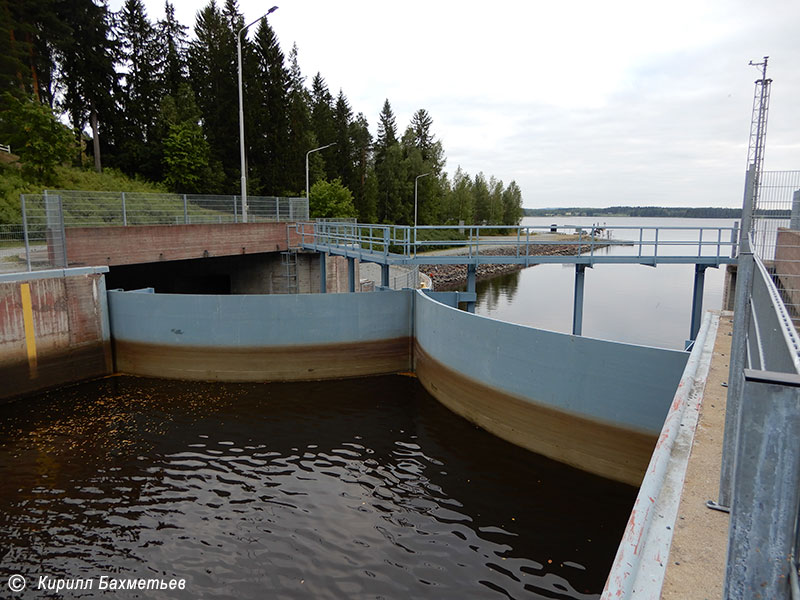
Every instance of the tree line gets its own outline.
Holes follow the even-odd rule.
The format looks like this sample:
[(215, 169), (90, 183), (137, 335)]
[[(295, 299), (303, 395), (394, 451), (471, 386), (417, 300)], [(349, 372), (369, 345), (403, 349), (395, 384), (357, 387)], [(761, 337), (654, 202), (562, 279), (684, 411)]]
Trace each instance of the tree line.
[[(238, 194), (241, 176), (239, 143), (237, 33), (246, 24), (235, 0), (212, 1), (198, 11), (192, 32), (175, 18), (174, 6), (167, 0), (164, 19), (151, 22), (141, 0), (126, 0), (119, 13), (91, 0), (0, 0), (0, 143), (10, 143), (21, 158), (28, 178), (46, 183), (57, 165), (67, 160), (78, 167), (113, 168), (133, 177), (161, 183), (171, 191), (182, 193)], [(404, 131), (399, 128), (388, 98), (380, 109), (374, 139), (364, 113), (354, 111), (343, 90), (333, 95), (320, 72), (308, 83), (299, 66), (297, 45), (285, 56), (266, 17), (255, 25), (250, 39), (243, 35), (242, 60), (248, 191), (249, 195), (304, 196), (306, 152), (329, 143), (333, 146), (310, 155), (310, 179), (322, 192), (343, 197), (345, 202), (321, 202), (366, 222), (413, 223), (415, 180), (419, 187), (419, 224), (517, 224), (522, 216), (522, 192), (514, 181), (507, 184), (482, 173), (472, 176), (458, 168), (451, 179), (444, 170), (446, 159), (442, 143), (434, 134), (432, 116), (423, 108), (416, 111)]]
[(737, 208), (711, 207), (657, 207), (653, 206), (643, 207), (621, 206), (614, 206), (605, 208), (582, 208), (576, 207), (570, 208), (524, 209), (524, 216), (612, 216), (690, 218), (741, 218), (741, 209)]

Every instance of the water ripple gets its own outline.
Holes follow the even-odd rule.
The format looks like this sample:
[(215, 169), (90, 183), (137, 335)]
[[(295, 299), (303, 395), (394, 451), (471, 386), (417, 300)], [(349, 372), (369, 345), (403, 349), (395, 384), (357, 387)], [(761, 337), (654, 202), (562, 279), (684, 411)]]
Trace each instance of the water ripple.
[(0, 520), (4, 542), (0, 577), (16, 572), (54, 577), (147, 576), (181, 577), (187, 580), (186, 598), (264, 598), (389, 598), (424, 597), (597, 598), (633, 497), (632, 490), (560, 466), (505, 444), (452, 415), (431, 399), (414, 380), (399, 377), (313, 384), (271, 385), (205, 385), (118, 378), (88, 384), (0, 408)]

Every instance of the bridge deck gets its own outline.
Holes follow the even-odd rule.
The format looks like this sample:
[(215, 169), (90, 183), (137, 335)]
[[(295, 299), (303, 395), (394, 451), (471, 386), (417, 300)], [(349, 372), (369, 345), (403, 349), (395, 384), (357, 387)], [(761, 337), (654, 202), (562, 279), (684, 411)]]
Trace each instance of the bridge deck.
[[(584, 265), (607, 264), (637, 264), (655, 266), (662, 264), (690, 264), (712, 267), (735, 263), (738, 229), (729, 227), (613, 227), (614, 238), (610, 230), (593, 227), (587, 232), (575, 226), (543, 227), (417, 227), (390, 225), (374, 225), (342, 222), (297, 223), (297, 234), (301, 248), (386, 265), (419, 264), (517, 264), (525, 266), (548, 263)], [(547, 252), (557, 247), (558, 253)]]

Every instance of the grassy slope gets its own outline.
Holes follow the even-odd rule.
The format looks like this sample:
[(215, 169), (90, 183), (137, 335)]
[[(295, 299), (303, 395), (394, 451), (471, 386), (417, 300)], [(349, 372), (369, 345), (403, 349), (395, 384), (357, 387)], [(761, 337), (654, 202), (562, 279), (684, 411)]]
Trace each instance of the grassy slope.
[(0, 163), (0, 224), (21, 222), (20, 201), (20, 194), (41, 194), (44, 189), (58, 189), (104, 191), (151, 192), (167, 192), (163, 186), (137, 179), (132, 179), (121, 173), (112, 169), (107, 169), (103, 173), (68, 167), (59, 167), (52, 182), (47, 185), (26, 180), (16, 165)]

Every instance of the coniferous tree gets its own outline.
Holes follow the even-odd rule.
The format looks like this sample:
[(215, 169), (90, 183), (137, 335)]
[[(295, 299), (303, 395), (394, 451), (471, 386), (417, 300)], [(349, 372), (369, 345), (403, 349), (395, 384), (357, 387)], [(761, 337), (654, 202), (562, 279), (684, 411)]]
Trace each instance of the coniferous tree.
[(111, 16), (105, 3), (98, 5), (91, 0), (67, 0), (58, 5), (58, 16), (68, 29), (68, 34), (60, 39), (56, 51), (59, 83), (63, 89), (64, 105), (76, 132), (80, 137), (87, 121), (92, 131), (94, 162), (96, 171), (102, 171), (100, 128), (102, 124), (112, 126), (118, 114), (115, 99), (119, 97), (118, 75), (114, 68), (118, 54), (118, 45), (111, 37)]
[(164, 67), (163, 56), (156, 29), (148, 20), (142, 0), (126, 0), (120, 13), (119, 38), (121, 45), (123, 64), (125, 69), (121, 100), (122, 117), (121, 130), (117, 140), (117, 163), (123, 171), (131, 175), (141, 173), (151, 180), (160, 177), (160, 162), (154, 137), (156, 123), (162, 92), (159, 81)]
[[(333, 115), (333, 99), (321, 74), (317, 73), (312, 80), (311, 93), (311, 121), (316, 140), (319, 145), (325, 145), (336, 141), (336, 127)], [(329, 180), (336, 179), (336, 169), (315, 152), (317, 161), (324, 165), (326, 176)]]
[(34, 2), (24, 2), (17, 0), (0, 0), (0, 93), (8, 91), (18, 98), (32, 98), (53, 106), (52, 76), (53, 72), (53, 48), (70, 32), (57, 13), (54, 0), (38, 0)]
[(289, 79), (287, 112), (288, 126), (288, 140), (285, 148), (287, 171), (286, 187), (293, 194), (300, 195), (301, 191), (305, 194), (305, 154), (316, 146), (316, 139), (311, 128), (311, 116), (309, 106), (309, 95), (304, 86), (305, 79), (301, 72), (298, 62), (298, 51), (295, 43), (289, 57)]
[(286, 155), (289, 138), (289, 127), (287, 111), (290, 81), (289, 74), (284, 65), (284, 57), (274, 32), (265, 19), (261, 21), (255, 39), (255, 50), (257, 58), (258, 74), (253, 86), (257, 91), (257, 99), (249, 99), (250, 105), (256, 108), (256, 113), (250, 121), (247, 137), (250, 141), (252, 164), (251, 171), (258, 184), (254, 189), (264, 195), (283, 195), (289, 190)]
[(523, 215), (522, 202), (522, 193), (516, 182), (512, 180), (502, 194), (503, 212), (503, 224), (515, 226), (519, 225)]
[(351, 137), (352, 113), (349, 103), (341, 89), (335, 104), (334, 116), (335, 134), (336, 145), (331, 148), (331, 157), (328, 162), (331, 168), (344, 185), (352, 190), (354, 182), (353, 145)]
[(224, 172), (224, 187), (229, 193), (239, 189), (240, 168), (236, 42), (235, 34), (229, 27), (229, 22), (216, 5), (216, 0), (212, 1), (198, 13), (195, 28), (196, 39), (190, 43), (188, 53), (188, 65), (191, 83), (203, 121), (203, 128), (213, 156), (218, 157)]
[(469, 175), (462, 170), (459, 165), (454, 175), (452, 186), (448, 197), (447, 218), (453, 220), (454, 224), (462, 223), (471, 225), (474, 221), (473, 217), (474, 201), (472, 191), (472, 183)]
[(484, 174), (481, 172), (475, 176), (472, 188), (472, 192), (474, 204), (474, 224), (480, 225), (489, 224), (491, 220), (490, 191)]
[(406, 186), (403, 151), (397, 139), (396, 120), (390, 104), (387, 98), (379, 116), (376, 142), (374, 147), (375, 169), (378, 184), (377, 213), (379, 221), (389, 223), (408, 223), (413, 215), (408, 211), (403, 198)]
[(351, 186), (359, 221), (371, 223), (377, 221), (377, 181), (371, 162), (372, 137), (369, 131), (367, 118), (360, 112), (351, 125), (350, 139), (352, 140), (353, 155), (353, 180)]
[(168, 94), (174, 97), (177, 95), (179, 86), (186, 80), (186, 65), (187, 27), (179, 23), (176, 19), (174, 5), (168, 0), (165, 3), (165, 18), (158, 23), (158, 38), (161, 44), (161, 55), (163, 59), (163, 68), (161, 72), (160, 84), (164, 94)]

